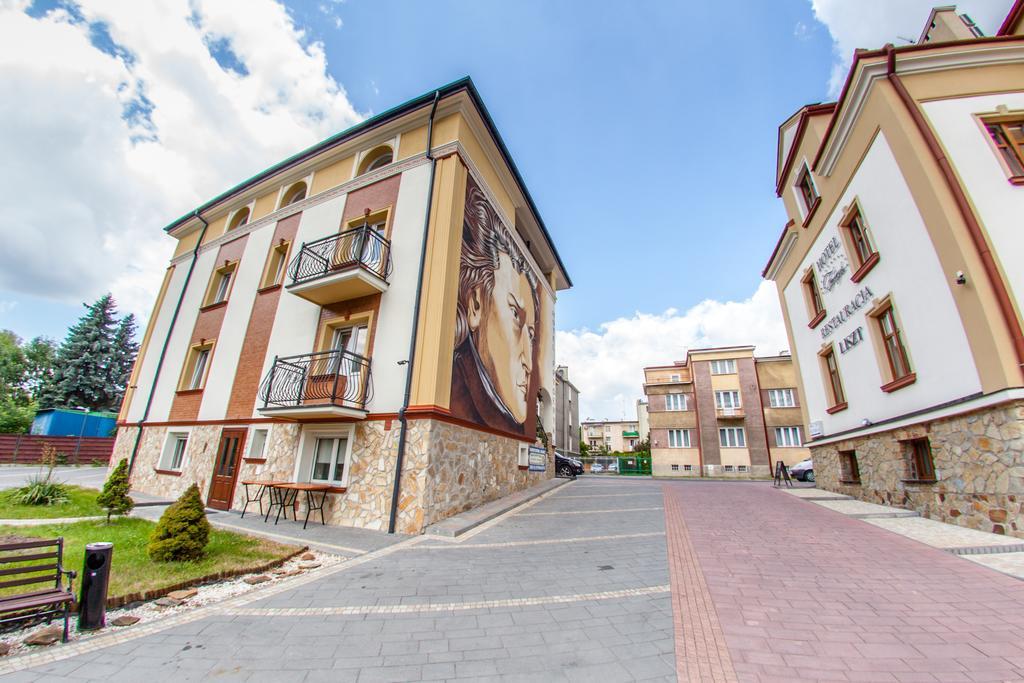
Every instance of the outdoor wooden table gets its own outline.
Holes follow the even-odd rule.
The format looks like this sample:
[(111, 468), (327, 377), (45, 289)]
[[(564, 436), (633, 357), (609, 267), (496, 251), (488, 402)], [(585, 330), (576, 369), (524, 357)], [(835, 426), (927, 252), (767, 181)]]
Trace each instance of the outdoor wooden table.
[(269, 521), (269, 516), (277, 506), (278, 510), (275, 520), (275, 526), (283, 513), (287, 520), (287, 507), (293, 504), (298, 491), (292, 491), (281, 487), (294, 482), (276, 481), (267, 481), (265, 485), (266, 490), (269, 494), (269, 502), (267, 511), (264, 517), (264, 522)]
[[(249, 480), (241, 482), (245, 489), (246, 500), (242, 511), (241, 518), (245, 517), (247, 506), (253, 502), (258, 502), (261, 516), (263, 514), (262, 503), (262, 498), (267, 489), (272, 486), (277, 482), (270, 480)], [(251, 495), (250, 487), (255, 487), (256, 491), (255, 496)]]
[[(307, 527), (311, 512), (320, 511), (322, 525), (326, 525), (323, 510), (326, 496), (332, 489), (330, 485), (311, 483), (275, 483), (271, 492), (277, 490), (283, 493), (282, 501), (284, 505), (294, 505), (299, 492), (305, 492), (307, 507), (303, 528)], [(316, 501), (316, 493), (320, 493), (319, 505)], [(278, 514), (279, 515), (284, 508), (282, 507)]]

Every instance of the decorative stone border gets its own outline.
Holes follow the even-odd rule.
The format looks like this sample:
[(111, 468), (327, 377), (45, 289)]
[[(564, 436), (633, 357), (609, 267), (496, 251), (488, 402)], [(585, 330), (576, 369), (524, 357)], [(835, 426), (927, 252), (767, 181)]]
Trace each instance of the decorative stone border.
[[(253, 567), (241, 568), (222, 571), (159, 588), (143, 592), (131, 593), (123, 596), (107, 597), (107, 609), (116, 609), (132, 602), (144, 602), (154, 600), (165, 596), (174, 591), (223, 580), (229, 579), (248, 574), (261, 574), (276, 568), (305, 552), (309, 551), (309, 547), (305, 546), (281, 558)], [(74, 602), (72, 609), (77, 612), (78, 605)]]

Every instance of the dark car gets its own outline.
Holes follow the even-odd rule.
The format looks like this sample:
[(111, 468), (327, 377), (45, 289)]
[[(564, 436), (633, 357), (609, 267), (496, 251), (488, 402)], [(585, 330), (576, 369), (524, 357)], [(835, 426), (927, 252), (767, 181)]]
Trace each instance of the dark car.
[(560, 454), (556, 450), (555, 457), (555, 471), (558, 476), (567, 477), (574, 477), (583, 474), (584, 470), (582, 462), (578, 459)]

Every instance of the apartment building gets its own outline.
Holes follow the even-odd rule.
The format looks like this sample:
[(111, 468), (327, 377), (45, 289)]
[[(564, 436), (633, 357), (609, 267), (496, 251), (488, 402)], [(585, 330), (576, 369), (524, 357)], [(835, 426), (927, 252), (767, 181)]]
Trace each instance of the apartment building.
[(640, 443), (639, 424), (636, 420), (587, 420), (582, 423), (583, 438), (593, 454), (596, 449), (603, 449), (609, 452), (630, 452)]
[(808, 457), (809, 452), (802, 442), (806, 433), (796, 372), (791, 356), (755, 357), (752, 345), (720, 348), (690, 350), (685, 360), (645, 368), (644, 391), (647, 398), (653, 475), (671, 477), (768, 477), (777, 461), (791, 465)]
[(569, 379), (569, 372), (567, 366), (557, 366), (554, 380), (555, 388), (555, 435), (554, 446), (556, 451), (563, 455), (578, 457), (581, 437), (579, 414), (579, 392)]
[(648, 410), (648, 403), (641, 399), (637, 399), (636, 406), (638, 421), (638, 429), (641, 442), (642, 442), (648, 439), (650, 435), (649, 417)]
[(170, 224), (165, 231), (177, 240), (121, 411), (115, 458), (129, 458), (133, 489), (170, 498), (196, 482), (211, 508), (239, 509), (245, 499), (241, 480), (272, 480), (327, 485), (325, 515), (328, 523), (415, 533), (431, 523), (553, 476), (553, 450), (546, 465), (530, 460), (528, 447), (538, 442), (538, 430), (553, 431), (555, 293), (571, 285), (548, 232), (473, 83), (467, 78), (418, 97), (300, 152), (226, 191)]
[(1024, 247), (1024, 2), (1018, 0), (995, 36), (983, 37), (968, 18), (947, 7), (931, 11), (917, 44), (857, 52), (838, 102), (804, 106), (781, 125), (778, 138), (777, 190), (789, 217), (763, 275), (777, 285), (803, 392), (802, 407), (810, 422), (817, 486), (873, 501), (903, 505), (935, 519), (1024, 538), (1024, 467), (1020, 456), (1024, 446), (1024, 324), (1024, 271), (1019, 262)]

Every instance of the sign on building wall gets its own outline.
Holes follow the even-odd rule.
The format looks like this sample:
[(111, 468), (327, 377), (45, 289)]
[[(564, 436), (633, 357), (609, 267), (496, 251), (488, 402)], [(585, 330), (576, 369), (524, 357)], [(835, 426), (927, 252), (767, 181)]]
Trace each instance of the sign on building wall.
[(464, 212), (450, 409), (453, 415), (480, 425), (510, 433), (534, 436), (537, 423), (537, 399), (541, 383), (542, 299), (546, 296), (537, 274), (475, 181), (469, 177)]
[(542, 472), (546, 470), (547, 458), (547, 452), (544, 447), (534, 446), (530, 446), (529, 453), (529, 471), (537, 471)]

